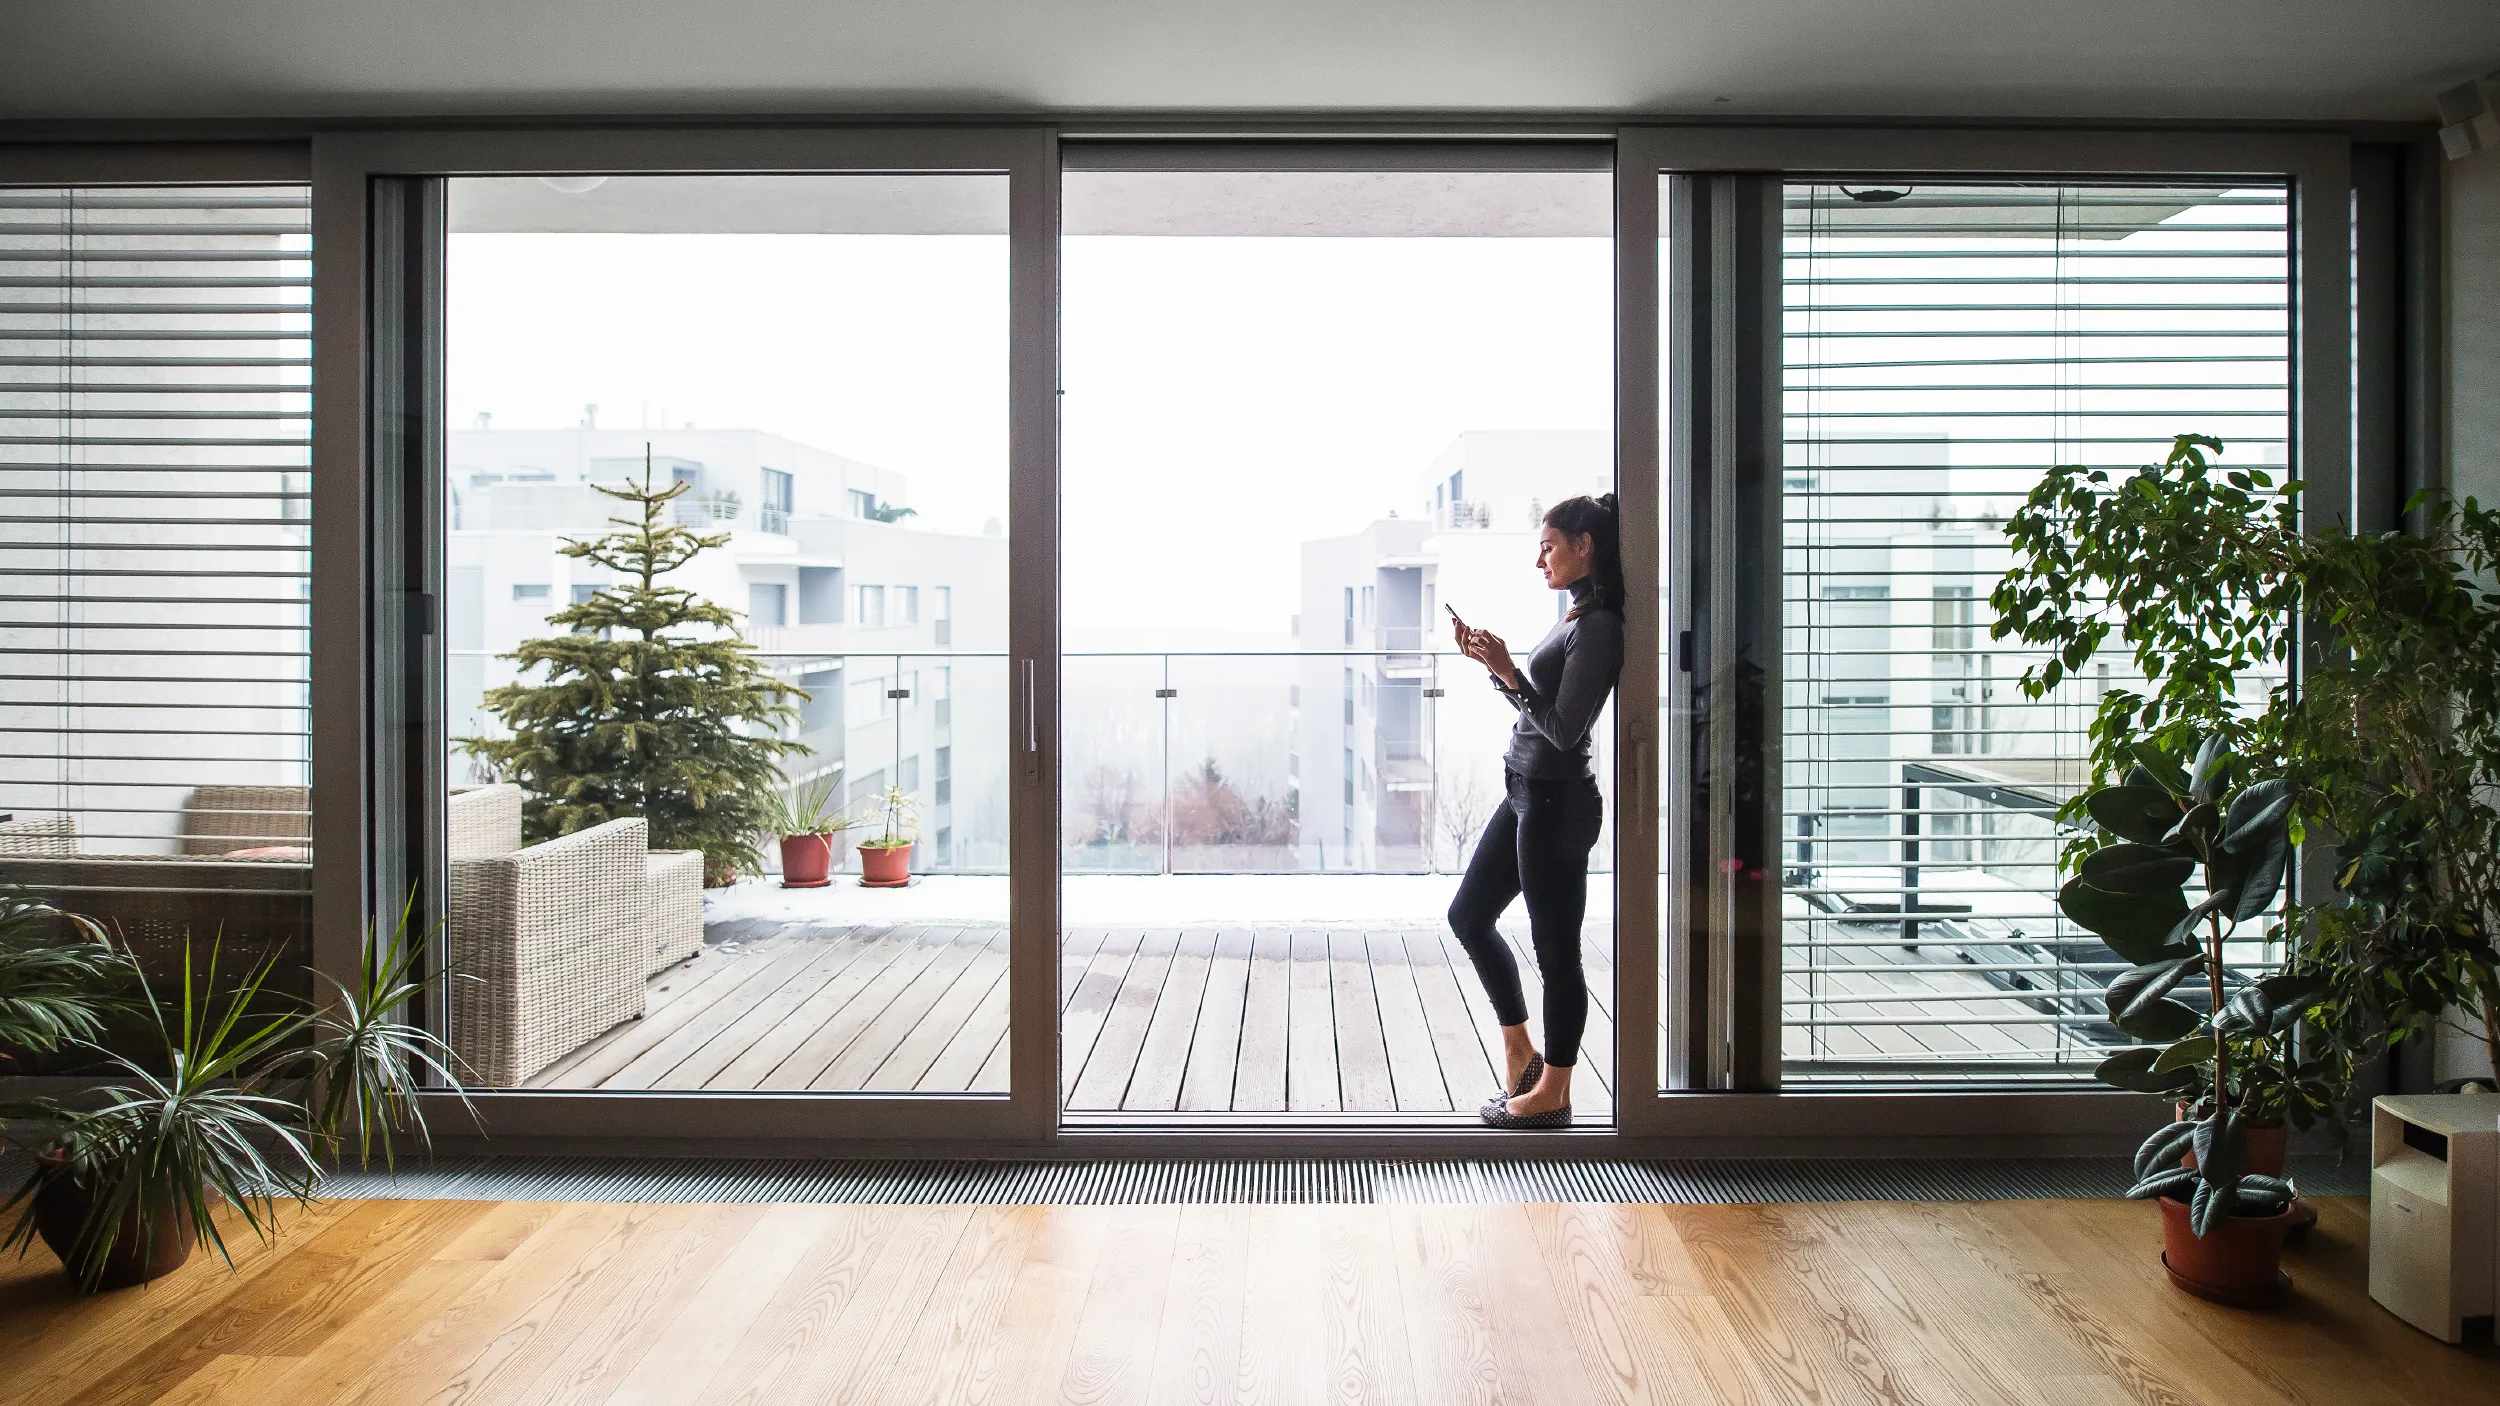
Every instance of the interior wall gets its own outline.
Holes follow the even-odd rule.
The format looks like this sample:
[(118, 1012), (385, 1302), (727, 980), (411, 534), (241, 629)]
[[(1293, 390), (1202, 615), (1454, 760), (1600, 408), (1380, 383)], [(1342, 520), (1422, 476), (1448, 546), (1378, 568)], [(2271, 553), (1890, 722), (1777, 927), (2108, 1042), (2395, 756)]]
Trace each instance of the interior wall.
[[(2448, 446), (2451, 490), (2457, 498), (2476, 497), (2486, 504), (2500, 503), (2500, 151), (2487, 149), (2446, 165), (2446, 281)], [(2438, 1079), (2492, 1073), (2485, 1050), (2459, 1031), (2443, 1031), (2434, 1062)]]

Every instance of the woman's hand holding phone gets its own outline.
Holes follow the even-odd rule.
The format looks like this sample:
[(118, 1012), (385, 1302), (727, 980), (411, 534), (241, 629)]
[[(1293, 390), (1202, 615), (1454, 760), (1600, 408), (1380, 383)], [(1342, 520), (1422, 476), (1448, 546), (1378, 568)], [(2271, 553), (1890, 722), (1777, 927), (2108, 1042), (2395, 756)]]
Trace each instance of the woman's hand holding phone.
[(1516, 670), (1504, 641), (1492, 632), (1470, 628), (1446, 602), (1445, 607), (1452, 619), (1457, 647), (1462, 655), (1483, 664), (1494, 677), (1516, 686)]

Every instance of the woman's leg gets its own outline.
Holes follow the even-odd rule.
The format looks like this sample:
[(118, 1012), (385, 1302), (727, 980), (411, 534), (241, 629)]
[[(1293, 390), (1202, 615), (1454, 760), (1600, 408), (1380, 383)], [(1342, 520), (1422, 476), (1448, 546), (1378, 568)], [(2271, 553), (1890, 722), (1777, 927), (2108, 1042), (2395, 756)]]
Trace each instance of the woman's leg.
[(1516, 847), (1517, 818), (1507, 796), (1497, 804), (1479, 840), (1447, 915), (1450, 926), (1471, 960), (1502, 1027), (1506, 1054), (1505, 1089), (1513, 1087), (1535, 1053), (1526, 1033), (1528, 1010), (1515, 957), (1496, 929), (1497, 920), (1521, 890)]
[(1586, 906), (1588, 853), (1602, 825), (1602, 803), (1592, 781), (1531, 784), (1517, 829), (1518, 870), (1530, 917), (1531, 935), (1543, 989), (1547, 1069), (1536, 1087), (1510, 1104), (1513, 1112), (1523, 1116), (1569, 1105), (1569, 1083), (1587, 1021), (1588, 995), (1582, 960), (1581, 930)]

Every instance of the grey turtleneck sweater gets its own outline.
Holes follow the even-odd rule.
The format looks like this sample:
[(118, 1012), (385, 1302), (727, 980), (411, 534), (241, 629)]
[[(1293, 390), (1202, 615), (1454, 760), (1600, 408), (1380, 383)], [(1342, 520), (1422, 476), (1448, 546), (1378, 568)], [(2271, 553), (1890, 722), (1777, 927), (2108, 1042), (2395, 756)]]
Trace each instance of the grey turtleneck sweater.
[[(1591, 775), (1591, 729), (1617, 679), (1624, 655), (1623, 619), (1615, 609), (1595, 609), (1557, 623), (1520, 665), (1523, 687), (1516, 690), (1497, 678), (1493, 685), (1514, 703), (1519, 713), (1505, 758), (1505, 766), (1523, 776), (1542, 779), (1571, 779)], [(1592, 579), (1585, 577), (1570, 588), (1576, 609), (1595, 587)]]

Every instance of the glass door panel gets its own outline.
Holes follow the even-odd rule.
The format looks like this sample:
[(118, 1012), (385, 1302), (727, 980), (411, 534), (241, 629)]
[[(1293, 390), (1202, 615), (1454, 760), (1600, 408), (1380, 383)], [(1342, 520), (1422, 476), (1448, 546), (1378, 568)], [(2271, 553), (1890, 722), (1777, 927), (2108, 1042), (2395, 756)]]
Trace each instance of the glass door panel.
[(490, 1089), (1003, 1093), (1007, 1087), (1008, 499), (1008, 178), (1002, 174), (458, 177), (448, 183), (444, 634), (450, 743), (450, 1035), (473, 1083)]

